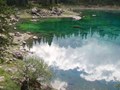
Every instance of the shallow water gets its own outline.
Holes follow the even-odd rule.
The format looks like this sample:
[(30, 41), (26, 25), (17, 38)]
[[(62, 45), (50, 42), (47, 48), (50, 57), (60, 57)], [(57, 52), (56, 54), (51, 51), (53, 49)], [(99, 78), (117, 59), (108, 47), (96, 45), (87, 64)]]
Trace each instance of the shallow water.
[(29, 31), (37, 33), (41, 38), (39, 40), (35, 41), (29, 42), (28, 46), (30, 50), (34, 52), (34, 54), (42, 58), (51, 66), (53, 71), (55, 75), (51, 82), (53, 86), (60, 90), (117, 90), (119, 89), (114, 86), (119, 83), (120, 79), (120, 53), (119, 55), (120, 49), (120, 12), (116, 11), (82, 11), (82, 19), (78, 21), (75, 20), (70, 18), (54, 19), (41, 19), (41, 20), (37, 22), (33, 22), (25, 21), (18, 25), (18, 28), (22, 29), (24, 31)]

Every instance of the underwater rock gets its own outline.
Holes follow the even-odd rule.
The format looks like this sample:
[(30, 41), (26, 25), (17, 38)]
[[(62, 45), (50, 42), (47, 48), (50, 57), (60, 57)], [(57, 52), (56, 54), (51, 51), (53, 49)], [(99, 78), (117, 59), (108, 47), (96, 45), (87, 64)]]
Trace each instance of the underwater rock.
[(75, 25), (75, 26), (72, 27), (74, 28), (80, 28), (80, 26), (79, 25)]
[(93, 14), (92, 16), (95, 17), (97, 15)]
[(73, 16), (72, 18), (76, 20), (79, 20), (83, 18), (79, 16), (78, 16)]

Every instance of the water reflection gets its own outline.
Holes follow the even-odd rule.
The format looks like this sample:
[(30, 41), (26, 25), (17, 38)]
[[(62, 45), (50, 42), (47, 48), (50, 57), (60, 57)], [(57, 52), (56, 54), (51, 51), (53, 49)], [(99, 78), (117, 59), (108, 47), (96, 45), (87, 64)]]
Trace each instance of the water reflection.
[[(96, 35), (96, 39), (97, 38), (101, 39), (106, 40), (117, 43), (120, 43), (120, 39), (119, 34), (120, 36), (120, 31), (119, 30), (115, 31), (111, 30), (110, 31), (102, 30), (95, 29), (95, 30), (91, 28), (89, 30), (85, 30), (84, 32), (84, 30), (80, 30), (77, 32), (72, 32), (74, 33), (63, 35), (65, 34), (61, 35), (57, 35), (53, 33), (46, 33), (49, 35), (39, 36), (41, 37), (37, 40), (34, 40), (34, 43), (40, 43), (38, 44), (43, 43), (49, 43), (47, 44), (51, 46), (52, 43), (55, 39), (57, 41), (58, 39), (58, 42), (62, 40), (63, 41), (67, 39), (70, 39), (72, 41), (69, 45), (72, 47), (77, 47), (73, 45), (77, 45), (72, 42), (75, 42), (71, 39), (76, 39), (79, 41), (75, 43), (81, 44), (79, 42), (83, 40), (81, 39), (86, 39), (86, 41), (88, 37), (89, 38), (93, 37), (93, 39)], [(29, 42), (28, 46), (30, 49), (33, 45), (33, 39), (32, 41), (31, 39), (27, 41)], [(63, 43), (62, 45), (64, 45)], [(79, 38), (76, 38), (77, 37)]]
[[(52, 85), (55, 86), (60, 87), (56, 89), (58, 89), (62, 88), (62, 90), (113, 90), (117, 90), (114, 86), (116, 83), (120, 81), (120, 54), (119, 56), (120, 48), (120, 31), (119, 24), (114, 21), (113, 22), (109, 22), (106, 20), (107, 23), (100, 25), (104, 22), (100, 22), (96, 24), (91, 25), (90, 21), (85, 28), (85, 24), (86, 25), (84, 21), (74, 22), (74, 25), (79, 25), (77, 24), (81, 22), (81, 27), (75, 27), (71, 29), (64, 31), (63, 29), (61, 32), (57, 32), (59, 31), (59, 27), (55, 29), (58, 29), (57, 31), (51, 32), (48, 31), (46, 34), (42, 35), (40, 39), (35, 41), (30, 40), (28, 45), (30, 50), (30, 51), (34, 52), (34, 55), (36, 55), (42, 58), (47, 62), (49, 66), (51, 66), (56, 75), (52, 82)], [(113, 24), (108, 24), (111, 23)]]
[[(42, 58), (51, 66), (59, 68), (59, 70), (57, 70), (61, 76), (60, 77), (60, 81), (61, 79), (64, 81), (62, 82), (67, 82), (68, 87), (66, 88), (70, 88), (67, 90), (75, 90), (74, 88), (80, 88), (80, 85), (83, 86), (81, 90), (87, 90), (94, 88), (94, 90), (116, 90), (114, 87), (114, 83), (110, 85), (109, 83), (106, 87), (106, 82), (113, 81), (120, 81), (120, 54), (119, 56), (120, 48), (120, 42), (118, 41), (113, 40), (113, 43), (110, 38), (110, 41), (106, 39), (101, 39), (101, 38), (98, 34), (94, 34), (93, 36), (90, 35), (86, 36), (90, 38), (82, 39), (82, 37), (72, 35), (71, 37), (67, 38), (58, 38), (54, 36), (54, 37), (50, 46), (47, 42), (45, 43), (42, 39), (40, 43), (39, 42), (33, 43), (33, 45), (31, 49), (30, 50), (36, 54), (34, 55), (36, 55)], [(61, 72), (62, 74), (66, 73), (66, 78), (74, 73), (75, 75), (79, 75), (77, 77), (77, 79), (76, 76), (72, 76), (75, 77), (75, 80), (71, 80), (70, 78), (66, 80), (64, 78), (63, 80), (64, 75), (61, 75)], [(90, 85), (92, 84), (92, 86), (88, 87), (84, 87), (84, 85), (80, 83), (81, 81), (81, 79), (85, 81), (85, 86), (87, 83), (87, 81), (92, 81), (87, 85), (91, 84)], [(103, 87), (100, 83), (96, 84), (96, 80), (103, 80), (107, 81), (103, 83)], [(70, 83), (69, 79), (76, 84), (74, 86), (74, 84), (69, 86), (69, 81)], [(75, 69), (77, 70), (74, 72), (71, 71)], [(95, 88), (94, 84), (97, 85)], [(98, 89), (101, 87), (103, 88), (102, 89)], [(107, 89), (110, 87), (112, 89)], [(70, 74), (67, 72), (70, 71)], [(79, 90), (81, 89), (76, 89), (77, 90)], [(58, 74), (57, 77), (58, 79)], [(105, 83), (105, 87), (104, 85)]]
[(117, 90), (115, 86), (117, 83), (112, 81), (111, 82), (107, 82), (104, 80), (87, 81), (83, 78), (80, 77), (80, 74), (85, 72), (82, 71), (78, 72), (77, 69), (65, 70), (66, 71), (57, 69), (53, 72), (55, 72), (56, 76), (54, 79), (54, 81), (52, 83), (53, 86), (56, 86), (60, 88), (55, 88), (59, 90), (60, 90), (61, 87), (61, 90), (62, 90), (66, 89), (64, 90)]

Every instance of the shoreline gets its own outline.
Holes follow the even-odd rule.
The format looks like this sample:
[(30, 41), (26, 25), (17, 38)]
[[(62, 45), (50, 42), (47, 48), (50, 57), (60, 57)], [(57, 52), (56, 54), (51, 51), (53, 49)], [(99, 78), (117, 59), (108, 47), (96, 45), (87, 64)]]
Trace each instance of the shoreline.
[[(78, 5), (61, 5), (60, 8), (61, 9), (64, 11), (61, 15), (52, 15), (52, 16), (48, 14), (49, 15), (43, 16), (38, 16), (37, 18), (33, 18), (33, 15), (29, 13), (26, 12), (26, 10), (20, 11), (20, 14), (18, 15), (20, 18), (21, 19), (34, 19), (49, 18), (71, 18), (80, 16), (80, 13), (79, 13), (74, 10), (82, 10), (80, 11), (85, 10), (94, 10), (109, 11), (120, 11), (120, 6), (100, 6), (94, 5), (90, 6)], [(42, 8), (42, 9), (47, 10), (47, 9)]]

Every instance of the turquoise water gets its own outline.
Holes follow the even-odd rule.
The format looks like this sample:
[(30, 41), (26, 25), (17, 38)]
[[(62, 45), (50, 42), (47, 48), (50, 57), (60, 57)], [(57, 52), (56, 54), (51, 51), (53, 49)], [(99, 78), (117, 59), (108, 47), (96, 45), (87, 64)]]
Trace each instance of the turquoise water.
[(58, 89), (59, 90), (117, 90), (119, 89), (114, 86), (119, 83), (120, 79), (120, 53), (119, 55), (120, 49), (120, 12), (116, 11), (82, 11), (82, 19), (77, 21), (73, 19), (69, 18), (64, 18), (60, 19), (56, 18), (41, 19), (40, 21), (36, 22), (25, 21), (19, 24), (18, 28), (24, 31), (30, 31), (37, 34), (40, 38), (39, 40), (35, 41), (28, 41), (29, 43), (28, 45), (31, 51), (36, 55), (44, 59), (47, 64), (51, 67), (54, 73), (54, 77), (51, 81), (52, 86)]

